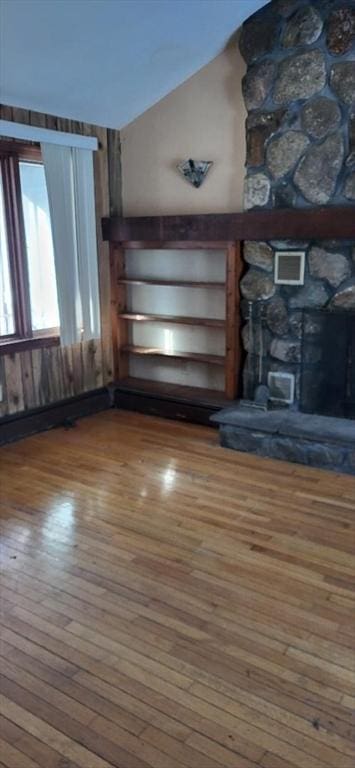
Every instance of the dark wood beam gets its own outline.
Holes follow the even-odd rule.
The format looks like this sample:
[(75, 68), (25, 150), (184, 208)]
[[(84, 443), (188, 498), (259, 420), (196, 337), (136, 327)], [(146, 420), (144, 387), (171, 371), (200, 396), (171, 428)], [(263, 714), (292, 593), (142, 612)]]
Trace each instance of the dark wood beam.
[(239, 240), (302, 239), (355, 239), (355, 205), (344, 207), (325, 207), (321, 208), (258, 210), (232, 214), (211, 214), (128, 218), (112, 217), (102, 219), (103, 238), (112, 242), (124, 243), (129, 242), (137, 247), (142, 243), (148, 242), (159, 248), (165, 243), (170, 246), (174, 243), (202, 243), (207, 242), (219, 244)]

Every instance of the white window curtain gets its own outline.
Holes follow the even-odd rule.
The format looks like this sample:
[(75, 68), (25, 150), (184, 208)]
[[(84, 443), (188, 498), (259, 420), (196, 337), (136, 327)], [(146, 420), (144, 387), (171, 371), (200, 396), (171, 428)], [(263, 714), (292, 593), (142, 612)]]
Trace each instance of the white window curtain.
[(57, 285), (61, 343), (69, 346), (81, 340), (87, 340), (100, 337), (100, 316), (94, 192), (93, 159), (91, 150), (58, 145), (42, 142), (41, 146), (47, 187), (52, 229)]

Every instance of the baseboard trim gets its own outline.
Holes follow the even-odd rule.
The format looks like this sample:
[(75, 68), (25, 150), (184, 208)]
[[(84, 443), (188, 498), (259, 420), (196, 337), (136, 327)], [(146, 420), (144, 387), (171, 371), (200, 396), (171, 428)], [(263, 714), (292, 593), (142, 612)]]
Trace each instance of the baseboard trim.
[(7, 415), (0, 419), (0, 446), (10, 443), (37, 433), (61, 426), (68, 429), (75, 420), (111, 408), (112, 404), (112, 398), (108, 388), (103, 387), (92, 391), (48, 405), (16, 414)]
[(119, 409), (132, 411), (178, 421), (182, 421), (215, 427), (217, 424), (210, 422), (210, 418), (220, 408), (217, 407), (184, 401), (180, 399), (169, 396), (164, 397), (136, 391), (131, 391), (120, 390), (119, 386), (115, 389), (114, 396), (114, 400), (115, 406)]

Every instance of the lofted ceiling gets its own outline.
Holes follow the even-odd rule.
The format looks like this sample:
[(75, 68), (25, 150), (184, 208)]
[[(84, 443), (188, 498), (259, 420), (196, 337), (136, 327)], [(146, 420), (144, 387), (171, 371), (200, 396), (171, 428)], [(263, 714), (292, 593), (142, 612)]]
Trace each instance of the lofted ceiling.
[(245, 19), (265, 4), (267, 0), (0, 0), (0, 94), (2, 103), (116, 128), (122, 127), (147, 109), (214, 58), (224, 47), (230, 37)]

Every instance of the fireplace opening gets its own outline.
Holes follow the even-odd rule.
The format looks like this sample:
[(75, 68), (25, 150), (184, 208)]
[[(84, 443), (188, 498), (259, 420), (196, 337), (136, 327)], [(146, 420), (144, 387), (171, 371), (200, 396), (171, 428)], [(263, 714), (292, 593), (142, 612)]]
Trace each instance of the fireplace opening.
[(306, 309), (303, 314), (303, 332), (302, 336), (300, 410), (307, 413), (355, 419), (355, 312), (336, 312), (324, 310), (314, 310)]

